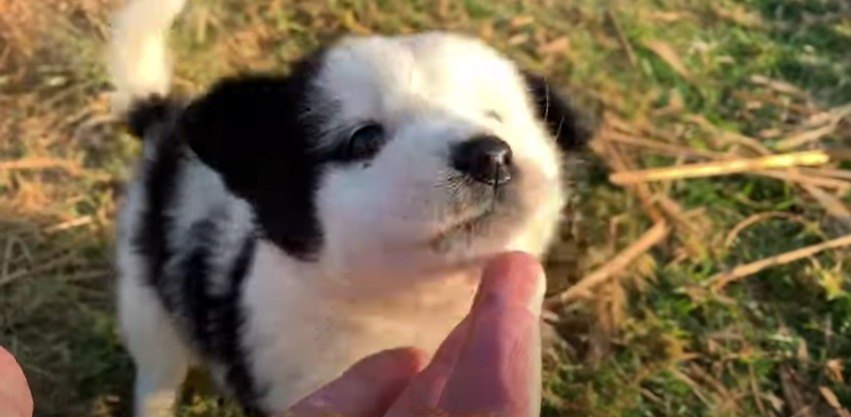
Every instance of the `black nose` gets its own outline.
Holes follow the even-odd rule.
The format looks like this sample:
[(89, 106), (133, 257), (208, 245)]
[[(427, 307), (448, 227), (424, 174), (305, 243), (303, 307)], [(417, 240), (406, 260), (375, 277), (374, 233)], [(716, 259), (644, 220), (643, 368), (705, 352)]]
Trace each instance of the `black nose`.
[(453, 146), (451, 154), (453, 167), (478, 181), (491, 185), (502, 185), (508, 182), (511, 178), (512, 151), (508, 144), (495, 136), (478, 136)]

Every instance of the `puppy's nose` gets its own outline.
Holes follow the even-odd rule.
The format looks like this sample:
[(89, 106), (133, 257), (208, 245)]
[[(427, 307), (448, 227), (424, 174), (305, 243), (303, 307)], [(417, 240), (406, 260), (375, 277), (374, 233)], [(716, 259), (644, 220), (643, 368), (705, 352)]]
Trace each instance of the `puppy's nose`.
[(491, 185), (502, 185), (508, 182), (511, 178), (512, 152), (508, 144), (495, 136), (486, 135), (475, 137), (453, 146), (451, 153), (452, 164), (455, 169), (468, 175), (477, 181)]

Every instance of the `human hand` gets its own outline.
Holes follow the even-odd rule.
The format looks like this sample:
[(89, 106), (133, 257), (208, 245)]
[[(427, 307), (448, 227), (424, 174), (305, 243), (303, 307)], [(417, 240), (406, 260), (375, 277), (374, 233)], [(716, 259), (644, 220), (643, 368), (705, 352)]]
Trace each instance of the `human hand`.
[(22, 370), (13, 356), (7, 351), (0, 346), (0, 416), (17, 417), (31, 417), (33, 413), (33, 400), (25, 377)]
[(520, 252), (497, 256), (486, 268), (470, 312), (450, 334), (427, 365), (426, 355), (416, 349), (406, 348), (384, 351), (361, 360), (340, 377), (298, 403), (289, 412), (296, 417), (323, 417), (330, 416), (363, 417), (487, 416), (510, 417), (538, 416), (540, 409), (541, 373), (540, 316), (545, 287), (544, 273), (540, 265), (532, 256)]

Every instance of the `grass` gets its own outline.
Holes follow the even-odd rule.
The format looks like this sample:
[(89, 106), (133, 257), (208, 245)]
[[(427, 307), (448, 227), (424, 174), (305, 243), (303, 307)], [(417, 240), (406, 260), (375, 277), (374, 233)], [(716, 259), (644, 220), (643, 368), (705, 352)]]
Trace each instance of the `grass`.
[[(194, 2), (174, 33), (178, 59), (176, 89), (195, 93), (220, 75), (251, 69), (282, 69), (298, 55), (341, 32), (405, 33), (436, 27), (478, 34), (526, 67), (542, 72), (571, 91), (587, 108), (602, 109), (605, 127), (594, 149), (577, 165), (574, 214), (547, 263), (553, 292), (602, 266), (662, 217), (673, 227), (669, 237), (584, 298), (561, 308), (555, 326), (563, 340), (547, 351), (545, 416), (849, 416), (851, 365), (851, 250), (826, 251), (801, 261), (770, 267), (714, 293), (705, 289), (714, 276), (736, 266), (849, 234), (847, 178), (851, 163), (832, 163), (839, 173), (803, 172), (809, 179), (831, 175), (840, 183), (839, 190), (820, 185), (815, 192), (800, 183), (751, 174), (646, 184), (649, 199), (607, 182), (614, 154), (631, 167), (646, 168), (699, 161), (693, 151), (713, 151), (729, 156), (755, 156), (755, 148), (774, 153), (789, 134), (819, 128), (813, 122), (851, 98), (851, 5), (845, 0), (694, 0), (607, 2), (584, 0), (298, 1), (207, 0)], [(21, 161), (16, 168), (0, 168), (0, 342), (18, 356), (34, 388), (38, 416), (110, 416), (126, 414), (133, 368), (117, 338), (113, 313), (111, 251), (116, 204), (138, 146), (107, 117), (107, 82), (102, 62), (110, 0), (8, 0), (0, 4), (0, 161)], [(180, 416), (237, 416), (233, 408), (202, 391), (185, 395)], [(831, 132), (794, 150), (850, 146), (850, 124), (844, 120)], [(612, 133), (677, 147), (681, 152), (660, 152), (656, 147), (617, 144)], [(754, 221), (734, 237), (729, 233), (746, 218)]]

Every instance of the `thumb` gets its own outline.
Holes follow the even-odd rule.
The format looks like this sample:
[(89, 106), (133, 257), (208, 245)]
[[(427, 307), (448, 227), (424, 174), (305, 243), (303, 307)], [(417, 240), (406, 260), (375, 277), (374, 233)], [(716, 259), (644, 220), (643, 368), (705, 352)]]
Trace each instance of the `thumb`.
[(356, 363), (338, 378), (297, 403), (284, 415), (290, 417), (320, 417), (335, 416), (358, 417), (373, 417), (383, 415), (409, 382), (423, 367), (427, 361), (426, 354), (413, 348), (402, 348), (376, 353)]
[(539, 332), (541, 305), (545, 287), (544, 273), (538, 261), (530, 255), (516, 252), (497, 256), (486, 267), (470, 313), (450, 334), (438, 350), (429, 366), (415, 377), (388, 413), (388, 417), (424, 416), (428, 415), (453, 416), (488, 415), (517, 417), (538, 415), (540, 406), (540, 339)]
[(499, 257), (489, 264), (483, 275), (483, 279), (470, 316), (470, 327), (466, 342), (459, 353), (457, 361), (452, 373), (445, 385), (438, 407), (451, 415), (535, 416), (540, 414), (541, 374), (540, 317), (545, 287), (544, 272), (539, 262), (531, 255), (520, 253), (510, 253)]

